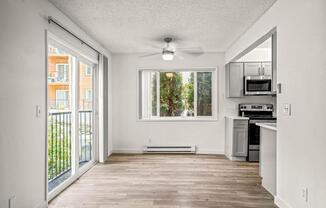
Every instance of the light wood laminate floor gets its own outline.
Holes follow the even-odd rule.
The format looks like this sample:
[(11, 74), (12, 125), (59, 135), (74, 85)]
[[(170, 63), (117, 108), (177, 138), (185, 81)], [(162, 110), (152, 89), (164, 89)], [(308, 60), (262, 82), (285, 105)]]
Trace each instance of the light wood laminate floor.
[(228, 160), (223, 156), (203, 155), (158, 155), (154, 154), (138, 155), (114, 154), (108, 160), (105, 164), (98, 164), (85, 174), (56, 198), (50, 202), (49, 207), (54, 208), (72, 207), (79, 208), (151, 208), (186, 208), (184, 207), (209, 208), (229, 208), (233, 207), (240, 208), (272, 208), (276, 207), (273, 203), (273, 198), (261, 185), (261, 180), (258, 173), (258, 163), (236, 162), (232, 162)]

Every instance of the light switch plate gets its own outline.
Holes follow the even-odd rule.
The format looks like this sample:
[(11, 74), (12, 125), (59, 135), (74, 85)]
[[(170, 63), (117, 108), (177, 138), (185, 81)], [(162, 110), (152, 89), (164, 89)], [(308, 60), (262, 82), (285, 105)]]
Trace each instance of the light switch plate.
[(283, 84), (279, 83), (278, 82), (277, 87), (278, 94), (281, 94), (282, 92), (282, 85)]
[(283, 114), (289, 116), (291, 116), (291, 104), (287, 103), (286, 103), (284, 104), (283, 105)]

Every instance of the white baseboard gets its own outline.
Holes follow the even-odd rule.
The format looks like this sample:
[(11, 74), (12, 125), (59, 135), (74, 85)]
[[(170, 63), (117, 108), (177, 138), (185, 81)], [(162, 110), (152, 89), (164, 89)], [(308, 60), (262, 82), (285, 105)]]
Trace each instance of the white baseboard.
[[(143, 153), (143, 149), (129, 148), (114, 148), (112, 151), (112, 153), (116, 153), (129, 154), (139, 154)], [(224, 150), (208, 149), (197, 149), (196, 154), (215, 154), (213, 155), (220, 154), (224, 155)]]
[(114, 148), (112, 151), (112, 153), (116, 153), (129, 154), (139, 154), (143, 153), (143, 149), (129, 148)]
[(289, 204), (277, 196), (274, 196), (274, 204), (278, 206), (280, 208), (292, 208)]

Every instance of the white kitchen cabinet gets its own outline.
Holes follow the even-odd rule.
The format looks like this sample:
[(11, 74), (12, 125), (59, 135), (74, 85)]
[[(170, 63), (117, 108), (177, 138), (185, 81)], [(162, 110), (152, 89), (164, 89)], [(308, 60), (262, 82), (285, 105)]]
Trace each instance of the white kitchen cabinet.
[(230, 63), (226, 65), (226, 97), (233, 98), (238, 98), (243, 96), (243, 84), (244, 80), (243, 67), (243, 63)]
[(225, 155), (231, 160), (238, 160), (245, 161), (248, 154), (248, 118), (240, 117), (225, 117)]
[(243, 121), (235, 120), (233, 124), (234, 125), (233, 132), (233, 137), (234, 141), (233, 146), (233, 155), (236, 156), (240, 156), (245, 157), (247, 156), (248, 142), (248, 123), (247, 121)]
[(262, 75), (267, 76), (272, 76), (272, 63), (270, 62), (264, 62), (262, 63), (261, 72), (262, 70)]
[(244, 96), (244, 76), (272, 76), (273, 82), (273, 91), (276, 85), (275, 80), (276, 80), (276, 76), (274, 76), (275, 70), (273, 71), (272, 63), (270, 62), (232, 62), (226, 65), (226, 97), (229, 98), (240, 98)]
[(257, 76), (261, 75), (261, 63), (259, 62), (245, 62), (244, 65), (244, 75), (247, 76)]
[(244, 75), (247, 76), (272, 76), (272, 63), (270, 62), (245, 62), (244, 65)]
[(266, 124), (262, 123), (256, 125), (260, 126), (260, 159), (259, 163), (260, 171), (260, 175), (262, 178), (262, 186), (274, 196), (276, 195), (276, 182), (277, 178), (276, 174), (277, 170), (277, 153), (276, 149), (277, 145), (277, 140), (276, 131), (277, 133), (276, 125), (270, 124)]

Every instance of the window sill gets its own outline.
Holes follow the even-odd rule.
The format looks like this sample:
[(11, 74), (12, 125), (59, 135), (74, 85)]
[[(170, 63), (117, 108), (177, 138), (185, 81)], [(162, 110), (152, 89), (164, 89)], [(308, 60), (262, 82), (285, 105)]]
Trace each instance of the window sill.
[(160, 118), (142, 119), (137, 119), (138, 122), (214, 122), (218, 121), (218, 119), (214, 117), (210, 118)]

